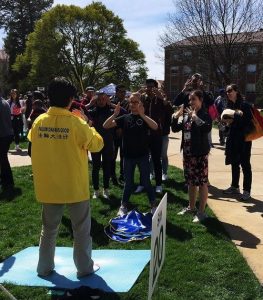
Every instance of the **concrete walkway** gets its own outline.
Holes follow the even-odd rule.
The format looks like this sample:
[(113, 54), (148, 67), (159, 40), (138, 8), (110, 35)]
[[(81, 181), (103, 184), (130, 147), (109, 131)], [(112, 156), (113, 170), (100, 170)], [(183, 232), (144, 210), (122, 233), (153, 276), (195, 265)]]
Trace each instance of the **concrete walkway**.
[[(230, 186), (231, 180), (231, 167), (224, 164), (224, 148), (218, 144), (218, 130), (212, 129), (212, 137), (215, 147), (212, 149), (209, 160), (209, 177), (210, 183), (208, 204), (227, 231), (235, 244), (244, 257), (259, 280), (262, 285), (263, 283), (263, 190), (263, 186), (262, 182), (263, 174), (263, 138), (253, 142), (252, 151), (252, 168), (253, 172), (252, 195), (253, 198), (246, 202), (241, 202), (236, 199), (227, 197), (223, 195), (222, 190)], [(181, 133), (173, 134), (173, 132), (170, 136), (168, 153), (169, 159), (169, 164), (182, 169), (182, 154), (180, 153)], [(22, 153), (10, 152), (9, 157), (10, 163), (12, 167), (16, 166), (31, 165), (31, 159), (27, 155), (25, 149)], [(239, 182), (242, 188), (242, 175)]]
[[(228, 188), (231, 183), (231, 166), (224, 165), (224, 147), (219, 145), (218, 130), (212, 129), (212, 139), (215, 146), (212, 150), (209, 159), (209, 179), (210, 183), (208, 204), (229, 234), (232, 240), (245, 258), (262, 285), (263, 285), (263, 196), (263, 186), (262, 182), (263, 174), (263, 138), (254, 141), (252, 147), (252, 155), (251, 160), (253, 176), (252, 187), (252, 198), (245, 203), (238, 201), (238, 198), (230, 198), (222, 193), (222, 189)], [(169, 164), (182, 169), (182, 154), (180, 153), (181, 133), (177, 133), (170, 136), (169, 149)], [(241, 174), (240, 183), (242, 189), (243, 178)]]
[(27, 153), (27, 149), (23, 149), (23, 150), (18, 152), (15, 150), (10, 150), (8, 156), (11, 167), (15, 167), (26, 166), (31, 165), (31, 159), (28, 155)]

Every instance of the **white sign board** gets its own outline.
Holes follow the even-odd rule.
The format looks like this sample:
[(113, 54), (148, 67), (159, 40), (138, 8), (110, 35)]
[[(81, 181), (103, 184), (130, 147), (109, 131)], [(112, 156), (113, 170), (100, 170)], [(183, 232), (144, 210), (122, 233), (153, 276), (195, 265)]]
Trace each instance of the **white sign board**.
[(151, 257), (150, 266), (149, 281), (148, 300), (152, 299), (152, 296), (160, 271), (164, 262), (165, 254), (166, 227), (166, 222), (167, 200), (167, 192), (162, 199), (155, 212), (152, 219), (151, 247)]

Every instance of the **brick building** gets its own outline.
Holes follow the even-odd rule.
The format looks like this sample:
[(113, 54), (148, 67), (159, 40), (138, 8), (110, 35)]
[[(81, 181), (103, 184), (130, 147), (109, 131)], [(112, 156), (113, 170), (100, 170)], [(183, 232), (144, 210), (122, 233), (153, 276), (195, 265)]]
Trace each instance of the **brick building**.
[[(184, 39), (174, 44), (165, 47), (165, 89), (169, 97), (172, 99), (181, 91), (188, 77), (197, 72), (203, 75), (206, 88), (216, 94), (220, 88), (225, 88), (225, 83), (219, 70), (214, 70), (210, 64), (204, 58), (199, 47), (188, 40)], [(242, 60), (238, 63), (231, 66), (231, 78), (230, 82), (235, 83), (238, 85), (243, 95), (245, 95), (248, 101), (255, 102), (256, 96), (256, 84), (263, 70), (263, 30), (254, 33), (248, 45), (243, 43), (241, 47), (246, 49), (246, 50)], [(220, 65), (220, 57), (219, 59), (219, 68), (224, 72), (225, 65)], [(238, 42), (236, 45), (237, 52), (240, 48)], [(218, 40), (223, 40), (222, 36), (218, 36)], [(220, 47), (220, 43), (217, 43), (217, 47)], [(242, 37), (239, 41), (242, 43)]]
[(5, 79), (7, 75), (8, 71), (8, 56), (4, 50), (0, 49), (0, 91), (4, 92), (3, 91), (5, 88)]

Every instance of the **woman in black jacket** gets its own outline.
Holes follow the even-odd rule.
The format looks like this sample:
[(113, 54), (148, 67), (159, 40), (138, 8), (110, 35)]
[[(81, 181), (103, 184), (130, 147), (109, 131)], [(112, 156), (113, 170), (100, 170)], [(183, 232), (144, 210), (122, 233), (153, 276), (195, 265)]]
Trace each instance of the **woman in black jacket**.
[[(196, 222), (202, 221), (208, 216), (204, 213), (208, 195), (208, 189), (207, 185), (208, 181), (208, 155), (210, 148), (208, 138), (208, 134), (211, 130), (212, 126), (212, 121), (203, 104), (203, 92), (199, 90), (194, 90), (189, 95), (189, 101), (190, 107), (184, 109), (183, 105), (173, 116), (172, 125), (172, 131), (175, 132), (182, 130), (182, 141), (181, 148), (183, 151), (183, 156), (184, 174), (187, 185), (188, 183), (189, 206), (177, 214), (182, 215), (186, 213), (195, 213), (196, 209), (195, 207), (198, 185), (199, 187), (199, 194), (200, 202), (198, 211), (192, 222)], [(178, 123), (178, 118), (183, 115), (183, 119), (182, 122)]]
[(230, 187), (223, 192), (226, 194), (231, 194), (231, 195), (240, 193), (239, 187), (240, 171), (240, 166), (242, 167), (243, 175), (243, 193), (241, 196), (240, 200), (248, 200), (250, 197), (252, 178), (251, 164), (250, 164), (252, 141), (246, 142), (245, 139), (245, 134), (251, 122), (252, 117), (251, 106), (250, 104), (245, 102), (241, 94), (240, 93), (236, 84), (231, 84), (227, 86), (226, 90), (228, 101), (227, 107), (232, 115), (228, 114), (228, 118), (223, 119), (225, 123), (227, 123), (229, 130), (228, 136), (226, 142), (226, 151), (225, 149), (226, 162), (225, 160), (226, 165), (231, 164), (232, 176), (232, 182)]

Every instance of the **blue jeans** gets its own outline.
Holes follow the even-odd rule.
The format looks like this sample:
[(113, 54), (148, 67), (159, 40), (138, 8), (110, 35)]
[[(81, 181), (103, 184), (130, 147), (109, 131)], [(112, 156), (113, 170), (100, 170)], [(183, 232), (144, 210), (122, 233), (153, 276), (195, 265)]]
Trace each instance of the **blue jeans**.
[(122, 200), (122, 204), (127, 205), (127, 204), (132, 193), (134, 189), (134, 176), (136, 165), (138, 166), (140, 174), (140, 180), (146, 191), (150, 202), (152, 205), (155, 201), (155, 194), (152, 186), (150, 180), (150, 169), (149, 156), (147, 153), (147, 155), (137, 158), (130, 158), (124, 157), (124, 174), (125, 182)]
[(162, 166), (161, 162), (162, 142), (162, 136), (151, 136), (150, 134), (149, 139), (149, 145), (150, 153), (153, 164), (155, 178), (156, 186), (161, 186), (162, 182)]
[(161, 154), (162, 162), (162, 172), (163, 174), (167, 174), (168, 168), (168, 158), (167, 153), (168, 149), (169, 139), (168, 135), (164, 135), (162, 138), (162, 156)]

